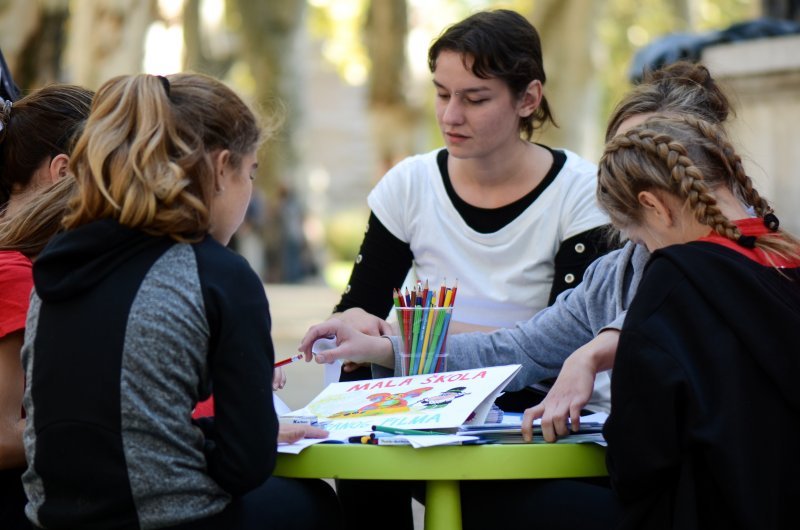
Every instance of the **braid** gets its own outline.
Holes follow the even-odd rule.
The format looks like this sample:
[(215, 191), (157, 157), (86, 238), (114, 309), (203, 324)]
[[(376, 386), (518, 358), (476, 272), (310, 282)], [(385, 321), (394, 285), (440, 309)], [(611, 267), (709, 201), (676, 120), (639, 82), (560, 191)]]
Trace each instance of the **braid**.
[[(789, 259), (800, 259), (800, 241), (789, 233), (778, 229), (778, 220), (773, 214), (769, 203), (759, 195), (743, 168), (742, 163), (721, 127), (688, 115), (680, 118), (654, 117), (609, 142), (599, 165), (598, 200), (618, 227), (641, 223), (641, 216), (637, 195), (641, 190), (660, 189), (685, 200), (685, 204), (700, 223), (710, 227), (718, 234), (747, 248), (754, 248)], [(733, 191), (738, 198), (753, 206), (771, 232), (758, 236), (744, 236), (736, 225), (722, 213), (713, 191), (722, 188)]]
[(732, 145), (728, 140), (722, 130), (703, 120), (688, 115), (683, 117), (686, 122), (704, 135), (713, 145), (717, 155), (728, 167), (729, 172), (734, 178), (734, 182), (729, 183), (735, 190), (745, 203), (753, 207), (759, 217), (763, 217), (773, 211), (767, 200), (761, 197), (753, 185), (752, 179), (746, 174), (740, 157), (735, 151)]
[(626, 135), (629, 141), (629, 147), (643, 150), (661, 160), (669, 173), (670, 182), (661, 183), (669, 189), (674, 189), (678, 196), (685, 198), (698, 221), (712, 228), (722, 236), (736, 241), (742, 235), (738, 229), (720, 210), (702, 172), (689, 157), (684, 145), (665, 134), (651, 130), (646, 129), (639, 131), (634, 130)]

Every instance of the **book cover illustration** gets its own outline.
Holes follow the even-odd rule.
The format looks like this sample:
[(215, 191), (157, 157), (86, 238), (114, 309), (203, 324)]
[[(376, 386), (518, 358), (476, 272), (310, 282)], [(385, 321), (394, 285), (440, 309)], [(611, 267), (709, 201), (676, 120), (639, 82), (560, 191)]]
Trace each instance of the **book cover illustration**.
[(468, 421), (482, 423), (496, 397), (519, 370), (520, 364), (441, 373), (370, 380), (334, 383), (328, 386), (299, 413), (315, 415), (321, 421), (325, 421), (328, 431), (367, 429), (374, 425), (424, 429), (453, 429)]

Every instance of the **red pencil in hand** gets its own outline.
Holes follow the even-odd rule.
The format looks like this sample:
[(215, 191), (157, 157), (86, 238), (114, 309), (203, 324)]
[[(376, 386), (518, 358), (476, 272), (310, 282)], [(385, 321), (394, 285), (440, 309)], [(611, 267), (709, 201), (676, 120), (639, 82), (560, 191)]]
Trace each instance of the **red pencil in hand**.
[(280, 361), (275, 363), (274, 367), (280, 367), (303, 359), (305, 355), (301, 353), (294, 356)]

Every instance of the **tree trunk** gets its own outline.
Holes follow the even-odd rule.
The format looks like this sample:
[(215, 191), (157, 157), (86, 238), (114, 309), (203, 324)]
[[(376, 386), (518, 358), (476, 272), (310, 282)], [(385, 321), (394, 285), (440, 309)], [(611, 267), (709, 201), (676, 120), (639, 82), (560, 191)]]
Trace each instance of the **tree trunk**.
[(145, 35), (156, 14), (154, 0), (73, 0), (72, 4), (73, 8), (67, 53), (72, 70), (72, 82), (95, 89), (113, 76), (140, 73), (143, 67)]
[(15, 81), (20, 87), (37, 88), (47, 84), (63, 80), (61, 68), (61, 56), (66, 40), (66, 23), (69, 15), (68, 0), (52, 0), (41, 3), (36, 25), (28, 36), (18, 58), (16, 70), (14, 74)]
[[(288, 111), (282, 132), (282, 140), (290, 139), (295, 125), (293, 114), (299, 110), (295, 95), (297, 91), (293, 73), (295, 69), (287, 66), (294, 60), (293, 41), (297, 27), (302, 19), (305, 5), (305, 0), (273, 0), (266, 2), (259, 0), (236, 0), (234, 4), (238, 10), (239, 23), (244, 45), (242, 51), (254, 78), (256, 103), (270, 108), (277, 96), (286, 106)], [(291, 145), (282, 145), (281, 149), (267, 150), (266, 165), (260, 172), (265, 181), (272, 183), (278, 182), (286, 167), (296, 162), (296, 155)], [(275, 186), (269, 186), (268, 193), (275, 192)]]
[(596, 24), (599, 9), (598, 2), (587, 0), (565, 2), (561, 0), (537, 0), (531, 18), (541, 37), (545, 70), (547, 78), (544, 91), (559, 127), (547, 126), (536, 139), (556, 148), (562, 147), (573, 151), (590, 160), (597, 159), (598, 140), (601, 134), (597, 124), (601, 103), (601, 93), (592, 57), (592, 50), (599, 45)]
[(379, 165), (376, 177), (380, 176), (400, 160), (410, 154), (413, 149), (413, 135), (418, 113), (409, 107), (405, 95), (407, 72), (406, 56), (407, 18), (408, 18), (406, 0), (372, 0), (369, 5), (369, 9), (364, 31), (367, 51), (371, 62), (369, 84), (369, 105), (371, 126)]
[(287, 233), (283, 219), (279, 214), (282, 208), (281, 195), (295, 187), (293, 171), (297, 166), (298, 158), (293, 138), (300, 115), (299, 88), (295, 75), (298, 69), (291, 66), (295, 59), (294, 42), (296, 31), (303, 19), (306, 0), (237, 0), (228, 5), (228, 14), (240, 28), (244, 46), (242, 50), (253, 77), (256, 105), (261, 108), (269, 109), (274, 107), (276, 97), (286, 108), (284, 125), (277, 137), (259, 152), (258, 184), (267, 196), (270, 219), (265, 229), (264, 238), (267, 249), (268, 281), (280, 281), (287, 275), (281, 270), (283, 235)]
[(31, 51), (31, 44), (34, 39), (34, 35), (40, 34), (45, 14), (43, 6), (38, 2), (27, 1), (29, 2), (0, 2), (0, 44), (7, 63), (16, 84), (23, 90), (36, 87), (35, 81), (30, 80), (24, 72), (28, 70), (27, 65), (32, 61), (27, 58)]
[(185, 54), (184, 59), (184, 70), (200, 72), (219, 78), (226, 77), (234, 61), (234, 54), (229, 49), (222, 52), (212, 49), (209, 45), (215, 36), (204, 34), (200, 16), (200, 0), (186, 0), (183, 10), (183, 27)]

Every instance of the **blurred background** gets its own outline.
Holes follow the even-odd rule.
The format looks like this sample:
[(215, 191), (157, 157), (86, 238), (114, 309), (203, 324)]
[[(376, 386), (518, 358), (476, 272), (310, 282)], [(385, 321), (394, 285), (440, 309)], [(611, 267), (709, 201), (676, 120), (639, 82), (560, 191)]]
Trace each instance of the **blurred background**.
[[(545, 89), (559, 127), (544, 128), (534, 139), (552, 146), (568, 148), (593, 161), (600, 156), (607, 115), (642, 67), (683, 58), (703, 61), (729, 89), (738, 114), (732, 125), (734, 139), (743, 149), (748, 170), (765, 196), (775, 201), (782, 225), (800, 233), (800, 155), (797, 126), (800, 121), (800, 8), (796, 0), (541, 0), (514, 1), (459, 0), (0, 0), (0, 46), (22, 93), (58, 80), (96, 88), (113, 75), (147, 72), (162, 75), (184, 70), (205, 72), (225, 80), (267, 115), (282, 106), (286, 121), (280, 135), (261, 150), (257, 186), (245, 223), (235, 238), (236, 249), (246, 256), (265, 281), (272, 306), (279, 354), (291, 355), (306, 326), (327, 316), (347, 280), (365, 228), (367, 194), (384, 172), (401, 158), (442, 145), (434, 117), (431, 76), (426, 63), (428, 45), (447, 26), (478, 10), (501, 7), (515, 9), (528, 17), (541, 33), (547, 77)], [(287, 396), (291, 406), (301, 406), (306, 396)]]
[[(643, 50), (648, 49), (650, 62), (691, 55), (698, 60), (715, 42), (707, 37), (738, 24), (768, 19), (798, 20), (797, 1), (756, 0), (531, 0), (524, 1), (454, 0), (0, 0), (0, 46), (19, 86), (24, 92), (58, 80), (96, 88), (110, 76), (139, 72), (166, 74), (184, 70), (200, 71), (222, 78), (267, 114), (280, 104), (286, 117), (281, 135), (262, 150), (257, 191), (235, 244), (267, 283), (325, 283), (337, 291), (345, 284), (367, 220), (366, 195), (383, 173), (400, 158), (442, 145), (434, 119), (431, 77), (426, 65), (427, 47), (443, 28), (479, 9), (509, 7), (527, 15), (541, 33), (548, 79), (545, 88), (560, 128), (547, 127), (535, 140), (571, 149), (591, 160), (599, 157), (607, 114), (645, 62)], [(762, 84), (749, 78), (743, 94), (734, 94), (740, 117), (750, 119), (748, 127), (771, 127), (749, 134), (765, 143), (795, 127), (786, 112), (754, 118), (743, 112), (741, 99), (754, 92), (763, 107), (769, 97)], [(775, 150), (781, 155), (753, 159), (756, 178), (776, 179), (775, 156), (787, 156), (787, 150)], [(773, 37), (776, 29), (755, 28), (717, 41)], [(785, 166), (797, 182), (797, 164)], [(732, 77), (726, 71), (711, 69), (717, 77)], [(796, 100), (800, 91), (796, 84), (788, 89)], [(791, 189), (794, 203), (800, 201), (797, 187)], [(741, 53), (734, 51), (734, 64), (741, 63)], [(764, 58), (755, 60), (754, 69), (763, 65)], [(752, 150), (754, 141), (741, 142)]]

